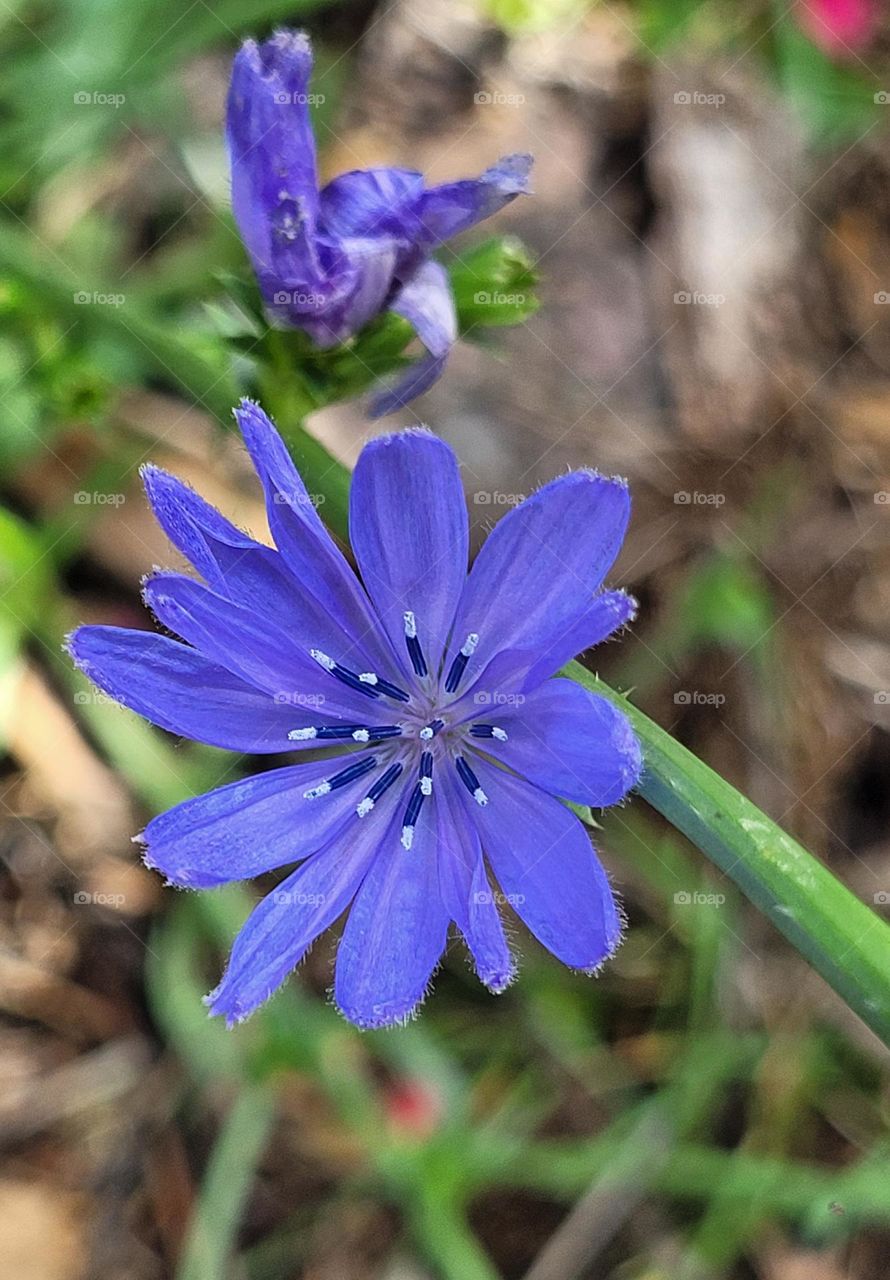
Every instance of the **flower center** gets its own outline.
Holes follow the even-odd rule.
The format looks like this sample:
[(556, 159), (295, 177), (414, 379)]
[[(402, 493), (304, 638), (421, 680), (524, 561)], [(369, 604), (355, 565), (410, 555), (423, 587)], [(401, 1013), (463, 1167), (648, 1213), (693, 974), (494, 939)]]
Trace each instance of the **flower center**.
[(386, 791), (406, 773), (415, 777), (403, 815), (401, 843), (407, 851), (413, 846), (418, 819), (425, 801), (433, 795), (433, 769), (450, 768), (478, 805), (485, 806), (490, 802), (469, 760), (478, 751), (472, 740), (506, 743), (509, 735), (501, 726), (453, 713), (454, 699), (439, 707), (441, 693), (456, 695), (480, 636), (471, 631), (450, 663), (442, 685), (440, 673), (431, 673), (419, 637), (415, 613), (407, 609), (403, 615), (406, 650), (415, 676), (423, 685), (412, 694), (374, 672), (354, 672), (317, 648), (309, 651), (313, 659), (333, 678), (374, 701), (389, 700), (393, 705), (393, 723), (382, 725), (368, 724), (322, 725), (294, 728), (287, 736), (294, 741), (338, 742), (358, 748), (355, 759), (320, 783), (304, 792), (305, 799), (319, 799), (366, 776), (376, 775), (367, 792), (354, 809), (359, 820), (368, 817)]

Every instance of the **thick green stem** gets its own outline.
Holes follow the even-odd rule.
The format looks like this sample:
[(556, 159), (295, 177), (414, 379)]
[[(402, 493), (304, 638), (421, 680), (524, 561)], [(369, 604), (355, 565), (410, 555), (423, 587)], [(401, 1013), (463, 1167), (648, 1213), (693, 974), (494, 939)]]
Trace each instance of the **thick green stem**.
[(639, 793), (727, 874), (885, 1043), (890, 1044), (890, 927), (804, 848), (710, 768), (608, 686), (575, 661), (565, 672), (584, 686), (611, 699), (623, 708), (641, 739), (646, 766)]

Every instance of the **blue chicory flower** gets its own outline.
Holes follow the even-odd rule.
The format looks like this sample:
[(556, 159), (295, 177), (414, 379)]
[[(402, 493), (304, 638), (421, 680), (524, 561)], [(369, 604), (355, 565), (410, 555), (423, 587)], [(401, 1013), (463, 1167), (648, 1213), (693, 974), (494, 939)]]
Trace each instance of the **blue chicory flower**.
[(319, 190), (314, 140), (309, 113), (312, 54), (307, 35), (282, 30), (261, 44), (247, 40), (235, 58), (227, 110), (227, 136), (231, 162), (233, 211), (250, 256), (271, 322), (281, 327), (302, 329), (321, 349), (342, 343), (387, 308), (411, 322), (427, 352), (394, 387), (378, 396), (372, 410), (376, 416), (389, 413), (423, 392), (439, 377), (457, 333), (455, 307), (446, 270), (430, 256), (440, 243), (490, 216), (527, 189), (531, 158), (521, 153), (505, 157), (478, 178), (427, 188), (419, 171), (389, 167), (345, 172)]
[[(205, 580), (157, 570), (145, 584), (145, 601), (171, 636), (108, 626), (82, 626), (68, 641), (75, 662), (109, 695), (171, 733), (242, 753), (313, 752), (311, 761), (271, 769), (187, 801), (151, 821), (143, 834), (146, 862), (179, 887), (204, 889), (298, 864), (254, 910), (237, 939), (222, 981), (207, 1000), (230, 1024), (249, 1016), (282, 982), (322, 932), (349, 911), (336, 961), (335, 1001), (347, 1018), (365, 1029), (405, 1020), (423, 999), (453, 920), (466, 940), (481, 982), (500, 993), (515, 973), (498, 906), (505, 899), (544, 946), (569, 967), (592, 972), (612, 953), (620, 940), (620, 915), (583, 823), (558, 798), (599, 807), (620, 802), (641, 774), (641, 750), (623, 711), (568, 679), (551, 677), (577, 652), (605, 639), (633, 616), (634, 602), (624, 592), (600, 589), (622, 543), (630, 511), (626, 483), (588, 471), (563, 474), (500, 519), (468, 572), (468, 521), (456, 457), (448, 446), (423, 428), (373, 439), (360, 454), (351, 489), (350, 532), (361, 583), (326, 530), (273, 424), (256, 404), (244, 401), (236, 416), (264, 490), (274, 549), (244, 534), (179, 480), (152, 466), (143, 471), (148, 497), (163, 529)], [(320, 747), (341, 753), (318, 759)]]

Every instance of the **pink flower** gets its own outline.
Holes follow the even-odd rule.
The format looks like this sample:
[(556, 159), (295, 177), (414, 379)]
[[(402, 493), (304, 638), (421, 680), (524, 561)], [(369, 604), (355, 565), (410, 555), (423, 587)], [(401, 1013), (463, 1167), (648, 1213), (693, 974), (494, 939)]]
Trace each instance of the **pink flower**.
[(874, 0), (798, 0), (798, 14), (801, 27), (811, 39), (829, 54), (851, 53), (867, 44), (873, 35), (877, 24), (877, 7)]

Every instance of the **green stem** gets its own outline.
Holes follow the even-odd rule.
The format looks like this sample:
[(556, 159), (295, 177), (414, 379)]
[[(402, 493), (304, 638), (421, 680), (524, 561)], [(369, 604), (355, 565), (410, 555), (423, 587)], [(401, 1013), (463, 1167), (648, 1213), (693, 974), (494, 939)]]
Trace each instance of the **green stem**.
[(645, 768), (639, 793), (729, 876), (876, 1034), (890, 1044), (890, 927), (804, 848), (710, 768), (637, 709), (575, 661), (565, 672), (585, 687), (609, 698), (627, 713), (643, 745)]
[[(565, 671), (580, 684), (617, 702), (630, 718), (642, 744), (646, 770), (638, 792), (728, 875), (877, 1035), (890, 1045), (890, 926), (843, 885), (830, 871), (762, 812), (654, 722), (575, 661)], [(320, 456), (308, 455), (309, 469), (303, 476), (309, 491), (325, 493), (324, 518), (337, 533), (346, 529), (349, 472), (314, 441)]]

